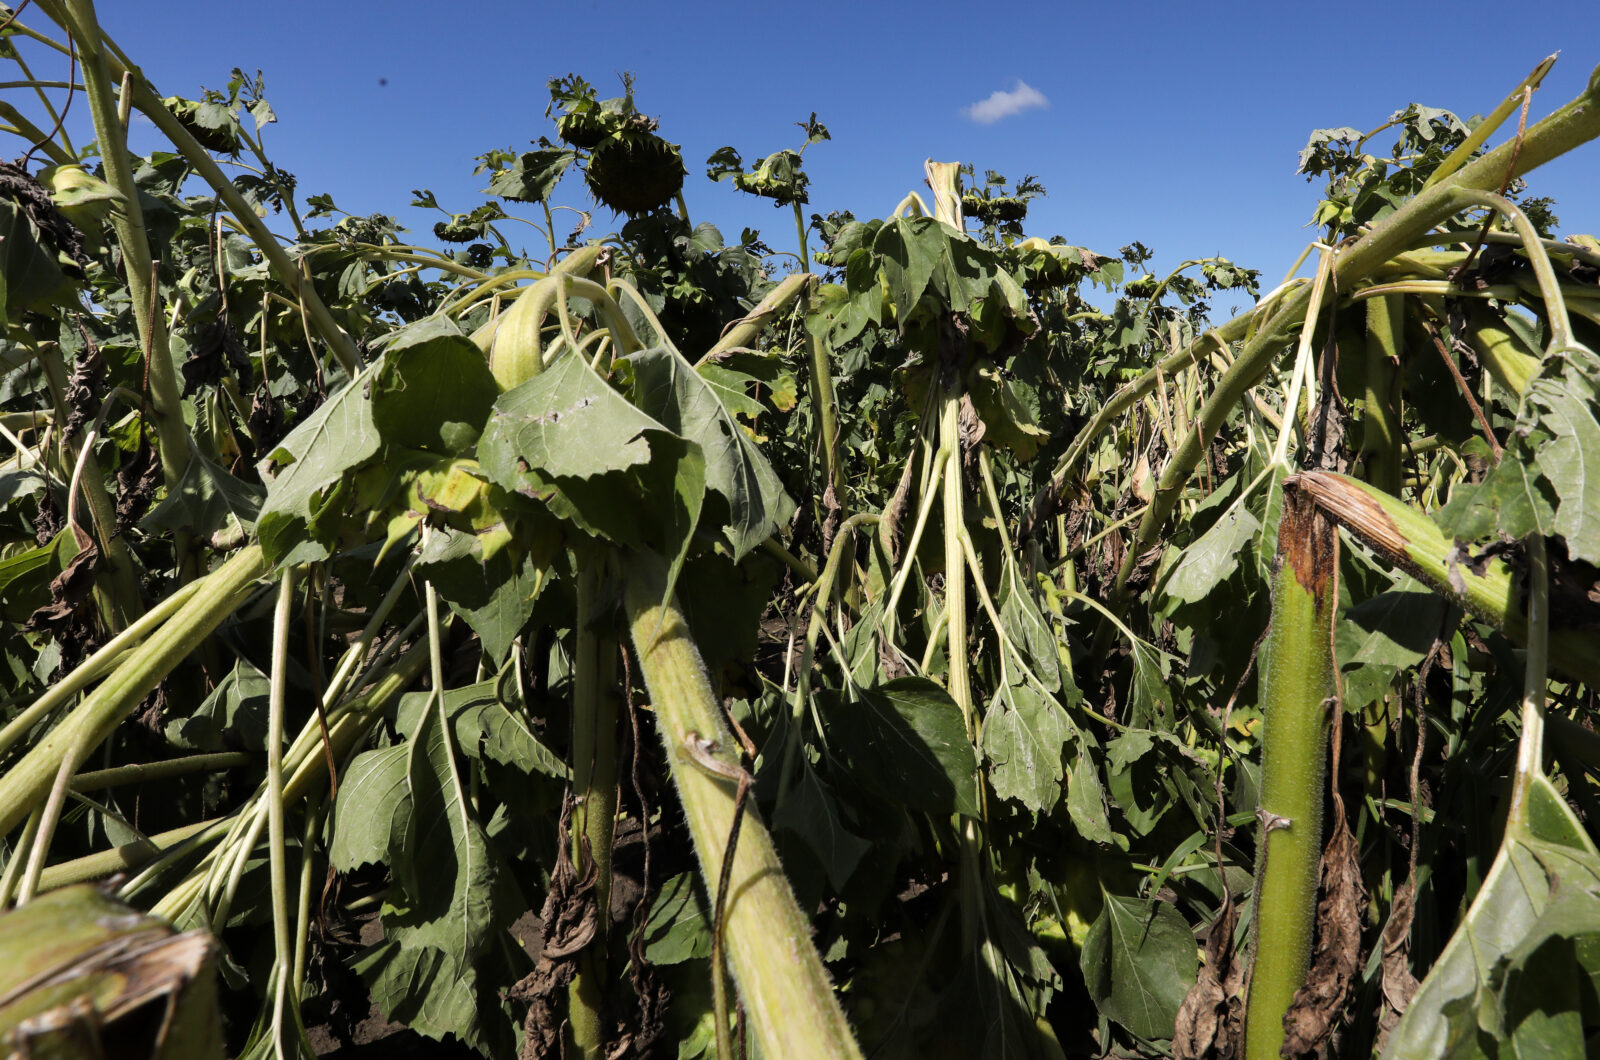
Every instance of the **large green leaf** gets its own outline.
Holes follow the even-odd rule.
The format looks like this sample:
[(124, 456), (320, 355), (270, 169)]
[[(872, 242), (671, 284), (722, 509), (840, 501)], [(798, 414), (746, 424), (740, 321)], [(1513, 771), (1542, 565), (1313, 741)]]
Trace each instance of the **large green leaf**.
[(446, 704), (460, 748), (469, 757), (489, 760), (529, 773), (537, 772), (556, 778), (566, 778), (570, 772), (563, 760), (533, 733), (525, 713), (513, 711), (498, 695), (498, 681), (491, 680), (446, 693)]
[[(311, 523), (316, 519), (329, 495), (347, 473), (357, 469), (377, 455), (381, 444), (366, 391), (370, 377), (365, 373), (322, 404), (261, 461), (262, 478), (268, 482), (268, 493), (257, 520), (257, 534), (265, 555), (274, 563), (284, 562), (304, 542)], [(295, 556), (300, 559), (322, 559), (329, 553), (323, 547), (312, 554)]]
[[(502, 979), (485, 973), (487, 965), (505, 962), (503, 917), (497, 907), (500, 868), (483, 829), (464, 800), (448, 737), (429, 692), (404, 697), (395, 724), (409, 736), (403, 743), (359, 755), (340, 787), (329, 860), (343, 870), (374, 861), (388, 863), (397, 885), (384, 914), (385, 941), (363, 955), (357, 964), (384, 1013), (435, 1039), (450, 1033), (479, 1048), (503, 1048), (509, 1037), (508, 1017), (491, 986)], [(481, 685), (448, 694), (445, 707), (455, 718), (483, 695)]]
[(1046, 690), (1063, 693), (1069, 704), (1077, 702), (1078, 693), (1069, 676), (1065, 677), (1069, 687), (1062, 689), (1063, 673), (1059, 659), (1058, 639), (1054, 629), (1041, 611), (1014, 555), (1007, 553), (1002, 562), (1001, 583), (997, 602), (1002, 631), (1011, 643), (1002, 650), (1013, 651), (1024, 660)]
[(836, 701), (828, 716), (828, 737), (847, 755), (856, 777), (871, 790), (894, 802), (935, 813), (978, 816), (976, 757), (959, 707), (944, 689), (925, 677), (903, 677), (863, 691), (860, 701), (849, 703)]
[(644, 927), (644, 955), (652, 965), (669, 965), (708, 956), (711, 950), (711, 939), (708, 916), (701, 890), (696, 884), (696, 873), (686, 872), (673, 877), (662, 886), (652, 905)]
[(1186, 921), (1171, 905), (1106, 894), (1100, 916), (1092, 923), (1079, 958), (1086, 985), (1101, 1013), (1135, 1033), (1149, 1039), (1171, 1039), (1178, 1009), (1196, 978), (1198, 957), (1194, 936)]
[(1193, 603), (1202, 600), (1237, 569), (1241, 549), (1255, 539), (1261, 527), (1255, 516), (1241, 507), (1224, 514), (1203, 534), (1184, 549), (1182, 556), (1166, 580), (1164, 587), (1167, 595), (1184, 602)]
[(1572, 558), (1600, 564), (1600, 360), (1600, 356), (1580, 345), (1554, 351), (1544, 359), (1540, 373), (1524, 391), (1517, 418), (1501, 460), (1477, 486), (1461, 488), (1437, 517), (1442, 528), (1460, 538), (1479, 539), (1498, 533), (1517, 539), (1534, 533), (1562, 535)]
[(677, 435), (628, 401), (580, 357), (568, 355), (547, 370), (501, 396), (478, 447), (479, 462), (492, 480), (506, 489), (540, 497), (558, 514), (572, 519), (585, 530), (629, 547), (656, 549), (674, 559), (673, 578), (697, 521), (705, 489), (705, 462), (698, 445)]
[(70, 297), (75, 283), (63, 272), (57, 252), (41, 240), (39, 231), (28, 217), (21, 204), (9, 198), (0, 198), (0, 326), (17, 319), (23, 312), (43, 310), (52, 304), (65, 302)]
[(181, 479), (161, 502), (144, 517), (140, 526), (148, 530), (184, 531), (201, 536), (215, 544), (243, 540), (254, 527), (264, 494), (260, 487), (237, 477), (199, 453), (194, 453)]
[(412, 805), (407, 776), (408, 749), (403, 742), (389, 747), (362, 752), (350, 765), (341, 778), (335, 808), (333, 833), (329, 848), (329, 859), (334, 868), (347, 872), (366, 864), (387, 864), (403, 846), (403, 835), (408, 826)]
[[(1584, 1056), (1584, 1028), (1600, 1023), (1593, 983), (1600, 978), (1600, 856), (1581, 823), (1548, 780), (1540, 775), (1530, 782), (1524, 805), (1512, 813), (1498, 854), (1464, 918), (1412, 1000), (1383, 1054), (1389, 1060), (1418, 1060), (1425, 1057)], [(1589, 981), (1587, 991), (1574, 989), (1581, 979)]]
[(666, 428), (699, 444), (704, 457), (706, 487), (720, 494), (730, 507), (731, 521), (723, 528), (738, 560), (788, 521), (795, 507), (768, 461), (736, 419), (728, 404), (733, 401), (735, 410), (748, 412), (749, 398), (728, 388), (725, 373), (710, 379), (693, 369), (680, 355), (662, 347), (637, 352), (626, 359), (633, 373), (632, 397), (636, 405)]
[(516, 549), (502, 549), (486, 560), (480, 539), (474, 534), (448, 529), (433, 533), (418, 557), (418, 570), (433, 582), (438, 593), (478, 636), (486, 655), (497, 665), (504, 661), (513, 643), (531, 617), (547, 579), (533, 556)]
[(524, 152), (509, 166), (496, 174), (485, 192), (515, 201), (536, 203), (546, 201), (558, 182), (577, 157), (575, 151), (558, 149)]
[(265, 751), (270, 680), (248, 660), (240, 659), (197, 708), (187, 716), (177, 716), (178, 710), (169, 708), (164, 732), (170, 742), (183, 749), (207, 752), (230, 750)]
[(805, 843), (835, 889), (842, 890), (871, 848), (869, 841), (847, 829), (841, 817), (839, 801), (833, 790), (802, 753), (795, 780), (781, 795), (771, 818), (774, 831), (791, 833)]
[(396, 332), (384, 351), (383, 361), (370, 386), (373, 421), (386, 444), (450, 455), (465, 453), (477, 440), (500, 391), (483, 353), (450, 319), (435, 315)]
[(50, 582), (65, 568), (71, 557), (67, 550), (77, 553), (70, 531), (62, 530), (46, 544), (20, 550), (0, 560), (0, 619), (21, 624), (35, 610), (51, 601)]

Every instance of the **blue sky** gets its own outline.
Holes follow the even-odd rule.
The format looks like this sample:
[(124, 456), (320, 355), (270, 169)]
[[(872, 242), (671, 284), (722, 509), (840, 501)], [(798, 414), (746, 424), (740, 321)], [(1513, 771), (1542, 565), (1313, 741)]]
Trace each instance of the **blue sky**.
[[(814, 212), (848, 208), (862, 216), (882, 215), (921, 180), (922, 159), (961, 160), (1017, 178), (1034, 173), (1051, 193), (1033, 207), (1027, 229), (1110, 253), (1136, 238), (1156, 250), (1158, 272), (1190, 257), (1224, 254), (1277, 282), (1313, 233), (1305, 227), (1318, 189), (1295, 174), (1296, 154), (1313, 128), (1350, 125), (1369, 130), (1410, 101), (1485, 114), (1547, 53), (1564, 53), (1533, 102), (1537, 118), (1577, 95), (1600, 59), (1600, 4), (1595, 0), (1501, 3), (1234, 3), (874, 4), (418, 3), (411, 0), (257, 4), (199, 2), (100, 3), (101, 21), (165, 94), (197, 95), (200, 85), (223, 88), (233, 66), (262, 71), (280, 122), (266, 131), (269, 155), (300, 178), (301, 194), (327, 192), (348, 212), (390, 212), (422, 236), (438, 215), (408, 209), (411, 188), (429, 188), (449, 208), (463, 212), (483, 200), (472, 157), (496, 146), (521, 148), (552, 129), (544, 115), (549, 77), (577, 72), (607, 95), (620, 94), (620, 72), (634, 72), (638, 105), (682, 148), (690, 173), (685, 193), (694, 219), (717, 222), (730, 237), (751, 225), (779, 250), (793, 248), (791, 215), (704, 179), (704, 158), (729, 143), (749, 160), (800, 142), (795, 124), (815, 111), (834, 138), (807, 151)], [(1600, 144), (1534, 173), (1534, 193), (1556, 197), (1564, 231), (1600, 231), (1595, 180)], [(1035, 104), (992, 122), (977, 121), (970, 109), (1001, 91)], [(589, 207), (588, 194), (574, 175), (557, 192), (558, 201)], [(602, 211), (596, 225), (603, 232), (619, 224)], [(154, 145), (147, 128), (133, 146)]]

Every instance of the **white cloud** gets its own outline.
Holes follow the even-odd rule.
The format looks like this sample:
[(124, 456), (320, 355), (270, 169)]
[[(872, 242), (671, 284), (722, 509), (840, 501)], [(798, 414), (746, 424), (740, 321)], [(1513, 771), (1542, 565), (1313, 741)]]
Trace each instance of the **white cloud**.
[(1048, 106), (1049, 101), (1044, 94), (1018, 79), (1010, 91), (996, 91), (986, 99), (963, 108), (962, 113), (975, 122), (989, 124), (1029, 109)]

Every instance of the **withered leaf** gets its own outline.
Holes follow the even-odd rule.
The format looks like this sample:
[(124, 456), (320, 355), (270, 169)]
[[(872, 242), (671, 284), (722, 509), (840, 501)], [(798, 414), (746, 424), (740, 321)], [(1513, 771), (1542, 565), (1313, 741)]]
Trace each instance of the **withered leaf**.
[(1288, 1057), (1311, 1055), (1324, 1047), (1349, 999), (1359, 965), (1362, 903), (1365, 897), (1355, 839), (1341, 811), (1336, 817), (1333, 833), (1321, 858), (1319, 895), (1312, 958), (1305, 984), (1300, 988), (1284, 1017), (1285, 1037), (1281, 1055)]
[(1237, 921), (1237, 911), (1230, 900), (1208, 931), (1204, 948), (1204, 960), (1196, 981), (1180, 1006), (1175, 1022), (1172, 1053), (1175, 1060), (1233, 1060), (1242, 1045), (1242, 999), (1244, 988), (1244, 970), (1234, 953), (1233, 936)]
[[(598, 910), (595, 898), (596, 870), (592, 859), (585, 857), (585, 870), (581, 878), (572, 862), (566, 843), (558, 843), (557, 861), (540, 915), (540, 941), (538, 961), (535, 970), (512, 987), (508, 995), (513, 1000), (531, 1002), (524, 1024), (525, 1040), (521, 1056), (527, 1060), (559, 1055), (565, 989), (577, 972), (579, 954), (597, 936)], [(571, 804), (570, 796), (562, 812), (558, 834), (567, 835)]]
[(1420, 983), (1411, 972), (1409, 957), (1410, 930), (1414, 913), (1414, 884), (1409, 880), (1395, 891), (1389, 919), (1382, 933), (1381, 988), (1384, 1001), (1375, 1052), (1381, 1051), (1418, 989)]

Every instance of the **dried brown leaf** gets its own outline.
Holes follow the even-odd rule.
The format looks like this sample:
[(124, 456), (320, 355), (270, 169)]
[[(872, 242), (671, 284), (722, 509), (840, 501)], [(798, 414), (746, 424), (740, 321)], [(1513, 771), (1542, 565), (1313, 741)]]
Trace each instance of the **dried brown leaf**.
[(1324, 1049), (1350, 997), (1360, 962), (1361, 910), (1365, 898), (1355, 838), (1341, 812), (1336, 818), (1334, 830), (1321, 859), (1319, 896), (1311, 966), (1284, 1019), (1285, 1037), (1281, 1055), (1288, 1057), (1310, 1055)]
[(1233, 950), (1233, 936), (1237, 921), (1237, 911), (1230, 901), (1209, 930), (1204, 947), (1204, 961), (1196, 979), (1179, 1009), (1175, 1023), (1172, 1051), (1175, 1060), (1233, 1060), (1242, 1045), (1242, 998), (1244, 990), (1244, 970)]
[(1395, 892), (1389, 919), (1382, 933), (1381, 988), (1384, 1001), (1375, 1052), (1381, 1051), (1415, 994), (1420, 984), (1410, 970), (1409, 945), (1415, 898), (1413, 883), (1409, 880)]
[[(562, 1055), (560, 1042), (565, 989), (577, 972), (580, 953), (596, 936), (598, 928), (598, 907), (595, 899), (596, 871), (593, 860), (585, 857), (585, 873), (580, 877), (570, 858), (567, 843), (558, 843), (557, 861), (540, 915), (539, 954), (535, 970), (512, 987), (508, 995), (511, 999), (531, 1003), (524, 1022), (525, 1040), (521, 1055), (525, 1060)], [(561, 816), (559, 834), (567, 835), (571, 805), (570, 796)]]

